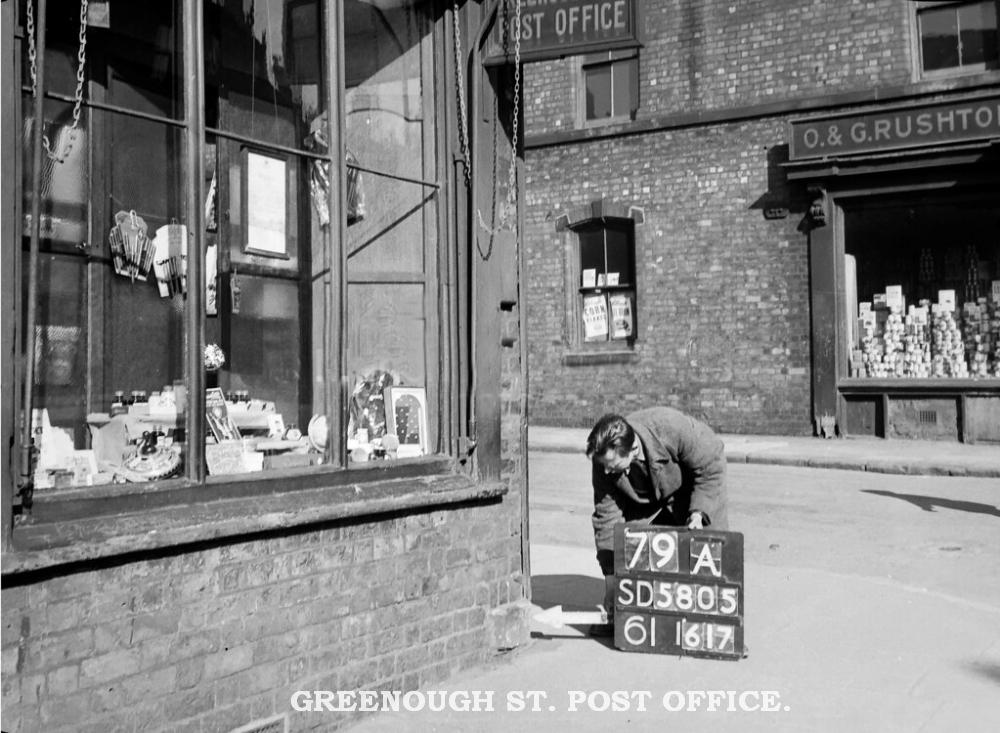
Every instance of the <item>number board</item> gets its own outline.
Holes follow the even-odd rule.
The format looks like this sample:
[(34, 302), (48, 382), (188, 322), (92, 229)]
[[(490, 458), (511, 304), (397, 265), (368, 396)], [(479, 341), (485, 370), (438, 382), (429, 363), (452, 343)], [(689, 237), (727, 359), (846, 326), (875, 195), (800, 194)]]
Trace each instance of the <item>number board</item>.
[(706, 529), (696, 530), (625, 523), (616, 526), (614, 551), (616, 584), (614, 622), (616, 647), (626, 651), (680, 655), (717, 659), (740, 659), (743, 653), (744, 575), (743, 537), (741, 533)]

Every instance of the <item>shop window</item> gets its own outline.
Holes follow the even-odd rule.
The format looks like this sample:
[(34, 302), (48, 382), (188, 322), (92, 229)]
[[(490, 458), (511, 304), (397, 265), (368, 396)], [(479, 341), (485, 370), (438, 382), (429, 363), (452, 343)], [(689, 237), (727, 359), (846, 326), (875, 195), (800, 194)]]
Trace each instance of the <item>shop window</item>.
[[(347, 160), (329, 158), (326, 39), (322, 23), (327, 11), (320, 0), (222, 0), (204, 3), (204, 85), (206, 138), (195, 140), (185, 121), (184, 30), (180, 3), (114, 4), (100, 21), (86, 24), (83, 106), (73, 109), (79, 47), (79, 0), (48, 0), (44, 129), (53, 154), (44, 157), (38, 200), (40, 229), (33, 336), (33, 427), (39, 458), (33, 484), (37, 492), (113, 482), (204, 481), (315, 466), (331, 460), (333, 440), (347, 447), (344, 464), (438, 452), (438, 376), (447, 360), (437, 349), (438, 167), (432, 3), (344, 3)], [(187, 150), (197, 144), (204, 166), (203, 231), (191, 231), (188, 198), (195, 176), (187, 167)], [(23, 262), (29, 261), (33, 196), (30, 144), (24, 144)], [(343, 242), (329, 206), (330, 180), (345, 171), (347, 236)], [(189, 348), (203, 342), (205, 395), (192, 395)], [(327, 412), (346, 377), (350, 425), (327, 425)], [(342, 255), (347, 263), (346, 313), (330, 277)], [(203, 434), (187, 435), (189, 410), (204, 409)], [(23, 99), (25, 142), (31, 142), (31, 91)], [(344, 374), (326, 378), (336, 354), (346, 353)], [(196, 283), (186, 275), (193, 258), (203, 263), (204, 279)], [(198, 288), (203, 311), (193, 315), (190, 293)], [(345, 343), (330, 342), (342, 323)]]
[(1000, 33), (998, 29), (998, 0), (980, 0), (976, 2), (922, 2), (917, 4), (916, 12), (921, 70), (925, 75), (980, 71), (1000, 67)]
[(582, 66), (583, 107), (582, 116), (585, 124), (634, 119), (639, 103), (638, 64), (638, 53), (635, 49), (588, 55), (583, 59)]
[(633, 343), (635, 336), (636, 299), (634, 227), (631, 219), (600, 219), (585, 221), (573, 227), (579, 243), (579, 318), (578, 322), (579, 340), (582, 344)]
[(847, 360), (851, 377), (891, 379), (1000, 378), (1000, 244), (1000, 222), (995, 204), (999, 191), (983, 195), (970, 194), (961, 198), (928, 197), (904, 201), (869, 201), (863, 206), (844, 205), (845, 268), (845, 304), (849, 350)]

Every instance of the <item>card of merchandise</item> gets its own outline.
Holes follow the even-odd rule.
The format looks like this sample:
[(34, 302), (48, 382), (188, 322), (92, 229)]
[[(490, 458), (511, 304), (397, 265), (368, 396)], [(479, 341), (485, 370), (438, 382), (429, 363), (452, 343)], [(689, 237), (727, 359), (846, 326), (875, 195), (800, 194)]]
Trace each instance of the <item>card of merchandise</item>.
[(886, 306), (890, 308), (896, 307), (902, 309), (903, 305), (903, 300), (902, 285), (894, 285), (892, 286), (887, 286), (885, 294)]

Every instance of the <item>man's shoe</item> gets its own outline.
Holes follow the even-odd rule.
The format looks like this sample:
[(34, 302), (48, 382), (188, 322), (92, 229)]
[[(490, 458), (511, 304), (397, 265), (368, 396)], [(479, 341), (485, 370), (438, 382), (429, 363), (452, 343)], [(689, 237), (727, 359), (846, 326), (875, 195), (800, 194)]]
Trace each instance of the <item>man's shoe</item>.
[(597, 637), (610, 637), (614, 636), (614, 627), (612, 623), (608, 623), (604, 624), (592, 624), (589, 628), (588, 632), (590, 636)]

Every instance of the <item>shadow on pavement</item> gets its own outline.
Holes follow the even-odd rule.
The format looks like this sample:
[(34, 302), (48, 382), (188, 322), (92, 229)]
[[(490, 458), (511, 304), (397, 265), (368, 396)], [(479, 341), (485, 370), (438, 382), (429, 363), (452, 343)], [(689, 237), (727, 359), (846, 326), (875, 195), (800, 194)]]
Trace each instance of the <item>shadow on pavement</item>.
[(990, 680), (1000, 686), (1000, 663), (981, 661), (977, 660), (966, 665), (968, 669), (977, 674)]
[(586, 611), (595, 610), (602, 602), (604, 591), (604, 580), (580, 575), (559, 574), (557, 575), (533, 575), (531, 579), (532, 587), (532, 602), (544, 609), (560, 605), (567, 611)]
[(983, 514), (991, 516), (1000, 517), (1000, 508), (983, 503), (950, 499), (941, 497), (932, 497), (898, 493), (882, 490), (874, 490), (864, 489), (860, 492), (901, 499), (909, 502), (928, 512), (933, 512), (938, 507), (971, 513)]

